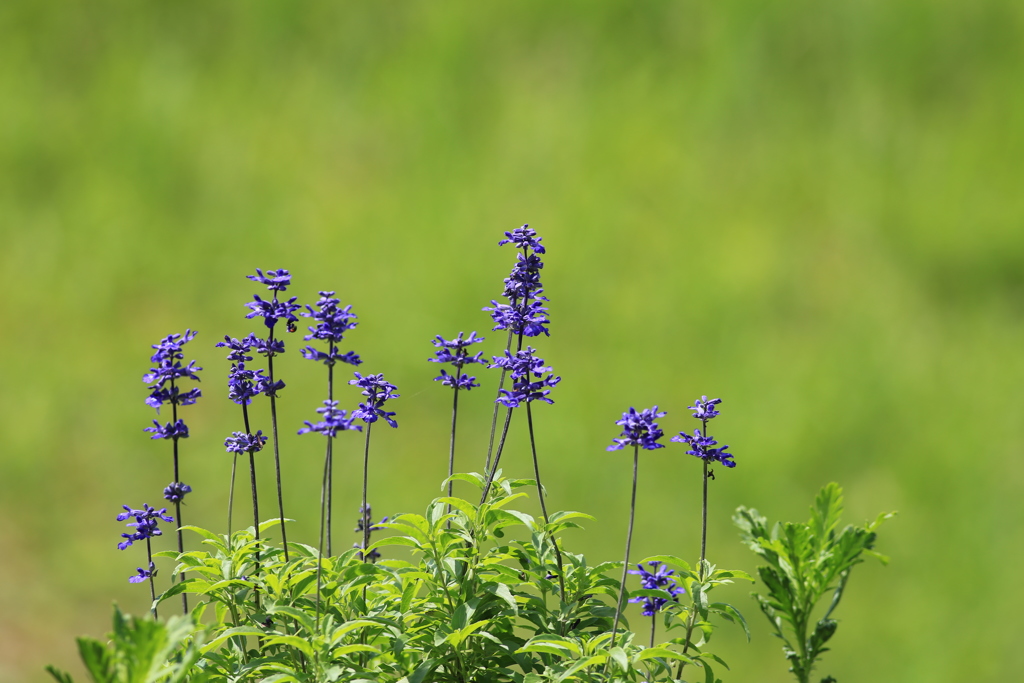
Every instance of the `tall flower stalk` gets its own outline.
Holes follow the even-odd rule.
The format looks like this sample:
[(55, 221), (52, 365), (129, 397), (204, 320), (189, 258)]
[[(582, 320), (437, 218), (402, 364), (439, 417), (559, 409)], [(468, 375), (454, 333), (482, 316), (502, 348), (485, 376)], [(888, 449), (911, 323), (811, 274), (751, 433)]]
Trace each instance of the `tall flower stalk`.
[(264, 392), (270, 400), (271, 418), (271, 430), (274, 454), (278, 507), (285, 561), (289, 561), (289, 556), (283, 499), (280, 459), (279, 435), (276, 405), (277, 392), (285, 386), (283, 381), (275, 380), (274, 365), (274, 357), (285, 352), (285, 341), (275, 338), (275, 327), (278, 320), (285, 319), (288, 331), (294, 331), (294, 324), (297, 320), (294, 313), (299, 307), (294, 296), (286, 301), (279, 301), (279, 293), (287, 290), (287, 286), (291, 284), (291, 276), (286, 269), (268, 270), (265, 276), (258, 267), (255, 275), (247, 275), (248, 279), (266, 285), (268, 290), (273, 291), (273, 299), (267, 303), (256, 296), (254, 301), (246, 305), (252, 309), (247, 318), (262, 316), (268, 331), (267, 340), (260, 340), (255, 348), (259, 353), (267, 358), (268, 368), (268, 381)]
[[(501, 303), (492, 299), (492, 306), (482, 309), (489, 312), (495, 325), (492, 330), (508, 330), (505, 353), (511, 352), (513, 336), (516, 338), (516, 352), (522, 350), (523, 338), (550, 334), (546, 326), (550, 322), (544, 302), (548, 300), (543, 294), (540, 272), (544, 265), (538, 255), (547, 252), (535, 231), (525, 224), (519, 228), (504, 233), (506, 237), (498, 242), (499, 246), (513, 244), (521, 250), (510, 276), (504, 280), (505, 286), (502, 295), (509, 303)], [(496, 401), (493, 413), (487, 454), (485, 464), (485, 473), (492, 477), (496, 467), (491, 466), (499, 407)], [(497, 454), (494, 459), (498, 459), (506, 438), (511, 418), (511, 410), (507, 409)], [(507, 372), (503, 367), (499, 382), (498, 397), (502, 395)]]
[(126, 525), (135, 530), (131, 533), (120, 534), (125, 540), (117, 544), (118, 550), (124, 550), (139, 541), (146, 541), (148, 569), (137, 568), (138, 574), (127, 579), (131, 583), (139, 583), (148, 580), (150, 588), (152, 604), (151, 609), (154, 619), (158, 618), (154, 577), (158, 574), (152, 559), (151, 537), (163, 535), (158, 526), (159, 520), (174, 522), (174, 518), (166, 514), (166, 508), (157, 510), (145, 503), (142, 510), (132, 509), (126, 505), (122, 506), (125, 510), (116, 517), (117, 521), (124, 521), (134, 517), (134, 522), (130, 522)]
[[(448, 469), (448, 498), (453, 496), (453, 482), (455, 449), (459, 391), (464, 390), (468, 391), (481, 385), (475, 381), (476, 377), (463, 374), (463, 366), (476, 363), (487, 364), (482, 358), (482, 351), (470, 356), (468, 349), (472, 344), (485, 341), (483, 337), (477, 337), (475, 331), (465, 338), (461, 331), (455, 339), (446, 340), (439, 335), (432, 342), (437, 349), (435, 357), (427, 360), (430, 362), (451, 364), (455, 369), (455, 375), (450, 374), (442, 368), (438, 377), (434, 378), (435, 381), (441, 381), (443, 385), (453, 389), (453, 402)], [(451, 511), (450, 504), (447, 511)], [(450, 529), (450, 519), (448, 525)]]
[(639, 454), (639, 449), (652, 450), (664, 447), (658, 440), (663, 436), (663, 432), (654, 420), (665, 416), (667, 412), (659, 412), (656, 405), (639, 413), (632, 406), (615, 424), (624, 427), (619, 437), (607, 448), (608, 451), (621, 450), (630, 445), (633, 449), (633, 469), (631, 502), (623, 569), (610, 643), (610, 647), (615, 645), (617, 628), (622, 612), (634, 524), (636, 503)]
[[(352, 413), (353, 417), (361, 419), (366, 426), (365, 433), (362, 490), (362, 510), (368, 510), (368, 469), (371, 431), (374, 423), (382, 419), (393, 428), (397, 428), (398, 424), (394, 418), (395, 412), (384, 410), (385, 403), (400, 396), (394, 391), (398, 388), (385, 380), (382, 373), (364, 376), (355, 371), (355, 378), (348, 383), (362, 389), (362, 394), (366, 399)], [(370, 525), (364, 525), (362, 542), (363, 560), (369, 563), (370, 559), (364, 554), (369, 546), (370, 532)]]
[[(331, 451), (330, 445), (339, 431), (361, 431), (362, 426), (354, 424), (354, 417), (348, 417), (345, 410), (337, 409), (337, 401), (325, 400), (324, 407), (316, 409), (322, 419), (316, 422), (305, 421), (306, 427), (300, 429), (297, 434), (319, 433), (328, 438), (328, 455)], [(330, 461), (329, 456), (325, 459), (323, 481), (321, 495), (320, 528), (317, 565), (316, 626), (318, 631), (320, 621), (322, 576), (325, 536), (325, 524), (326, 512), (328, 508), (326, 494), (328, 490), (328, 468)]]
[[(179, 440), (189, 436), (188, 426), (178, 417), (178, 406), (193, 405), (202, 394), (198, 387), (183, 392), (177, 383), (184, 378), (199, 382), (198, 372), (203, 370), (192, 360), (184, 366), (181, 361), (184, 357), (182, 347), (194, 338), (197, 333), (189, 329), (183, 335), (171, 334), (152, 347), (155, 351), (150, 360), (156, 365), (142, 378), (150, 392), (145, 403), (159, 411), (162, 406), (169, 403), (172, 410), (171, 422), (163, 425), (154, 419), (154, 426), (143, 430), (152, 433), (152, 439), (168, 439), (172, 440), (173, 466), (173, 482), (164, 489), (164, 497), (174, 504), (179, 526), (177, 533), (178, 554), (185, 552), (181, 527), (181, 505), (185, 496), (192, 488), (181, 482), (179, 462)], [(187, 596), (182, 592), (183, 614), (188, 612)], [(179, 580), (184, 581), (186, 576), (182, 573)]]
[[(301, 315), (312, 319), (316, 323), (308, 328), (310, 334), (304, 337), (305, 341), (315, 340), (326, 341), (328, 348), (326, 352), (319, 350), (312, 346), (307, 346), (300, 351), (304, 358), (323, 363), (327, 366), (328, 374), (327, 388), (328, 402), (334, 402), (334, 367), (339, 362), (357, 366), (363, 362), (353, 350), (342, 354), (338, 350), (338, 343), (343, 340), (345, 333), (356, 326), (356, 315), (352, 313), (350, 304), (341, 308), (339, 299), (335, 298), (335, 291), (320, 291), (320, 298), (313, 307), (308, 305)], [(326, 532), (327, 555), (332, 556), (333, 466), (333, 437), (327, 440), (321, 491), (321, 510), (322, 516), (321, 527), (321, 541)]]
[[(706, 578), (706, 553), (707, 533), (708, 487), (709, 479), (714, 479), (714, 474), (708, 463), (717, 462), (728, 468), (736, 467), (732, 454), (728, 452), (729, 445), (717, 446), (718, 442), (708, 434), (708, 422), (721, 413), (714, 407), (722, 403), (721, 398), (709, 399), (704, 395), (687, 409), (693, 411), (693, 417), (702, 421), (702, 428), (694, 430), (693, 435), (683, 431), (670, 439), (674, 442), (685, 443), (691, 448), (686, 452), (700, 459), (703, 467), (702, 490), (702, 515), (700, 560), (698, 574), (700, 582)], [(696, 624), (696, 610), (690, 609), (683, 654), (686, 654), (690, 645), (690, 637)], [(680, 676), (685, 662), (680, 661), (676, 677)]]

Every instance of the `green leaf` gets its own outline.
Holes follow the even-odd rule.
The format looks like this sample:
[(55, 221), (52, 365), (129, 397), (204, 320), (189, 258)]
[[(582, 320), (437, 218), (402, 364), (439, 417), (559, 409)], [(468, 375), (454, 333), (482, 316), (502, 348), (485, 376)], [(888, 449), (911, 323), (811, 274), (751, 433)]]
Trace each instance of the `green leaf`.
[(95, 683), (114, 683), (113, 662), (112, 655), (103, 644), (94, 639), (86, 637), (76, 638), (80, 656), (85, 667), (90, 676)]
[(710, 609), (715, 611), (730, 620), (740, 623), (745, 633), (748, 643), (752, 639), (748, 624), (743, 616), (735, 607), (730, 604), (722, 602), (717, 602), (710, 605)]
[(687, 656), (664, 647), (656, 647), (652, 648), (646, 648), (636, 657), (636, 661), (645, 661), (650, 659), (659, 658), (672, 659), (686, 662), (687, 663), (694, 663), (693, 659)]
[(609, 649), (608, 653), (611, 658), (619, 667), (623, 672), (628, 672), (629, 668), (629, 664), (628, 657), (623, 648), (616, 646)]
[(72, 677), (67, 673), (57, 669), (53, 665), (49, 665), (44, 669), (60, 683), (73, 683)]
[(408, 683), (422, 683), (427, 676), (432, 673), (439, 663), (439, 661), (435, 659), (427, 659), (415, 669), (415, 670), (408, 678)]

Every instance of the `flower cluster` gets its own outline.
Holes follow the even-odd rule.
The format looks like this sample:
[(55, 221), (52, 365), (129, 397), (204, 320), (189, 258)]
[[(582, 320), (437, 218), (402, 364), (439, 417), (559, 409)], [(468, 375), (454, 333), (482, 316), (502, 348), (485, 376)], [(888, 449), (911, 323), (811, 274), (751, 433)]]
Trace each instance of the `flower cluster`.
[(231, 436), (226, 438), (224, 444), (227, 452), (240, 454), (247, 453), (255, 453), (261, 451), (268, 439), (262, 434), (262, 430), (258, 430), (256, 434), (250, 434), (243, 432), (233, 432)]
[(691, 446), (687, 453), (706, 461), (716, 461), (728, 468), (736, 467), (732, 454), (728, 452), (729, 445), (725, 445), (716, 448), (718, 442), (707, 433), (707, 422), (721, 414), (715, 407), (723, 402), (721, 398), (709, 399), (705, 395), (688, 408), (694, 413), (693, 417), (702, 421), (704, 429), (695, 429), (692, 435), (684, 431), (671, 438), (672, 442), (684, 443)]
[(185, 366), (181, 361), (184, 357), (182, 347), (194, 338), (197, 333), (189, 329), (182, 335), (172, 333), (151, 347), (157, 351), (152, 355), (151, 360), (155, 365), (142, 379), (148, 386), (150, 393), (144, 402), (158, 411), (166, 403), (184, 406), (194, 404), (201, 395), (201, 391), (197, 388), (182, 392), (175, 381), (184, 378), (199, 381), (197, 373), (203, 369), (192, 360)]
[(228, 360), (232, 361), (228, 382), (228, 395), (231, 400), (240, 405), (249, 405), (253, 397), (262, 394), (275, 397), (279, 391), (286, 386), (282, 380), (271, 382), (262, 369), (250, 370), (245, 364), (254, 358), (248, 354), (255, 348), (259, 350), (280, 343), (280, 350), (274, 353), (283, 352), (283, 342), (277, 342), (273, 340), (263, 341), (251, 333), (240, 340), (225, 336), (225, 341), (216, 343), (215, 347), (225, 347), (229, 349)]
[(153, 562), (150, 562), (148, 570), (139, 567), (137, 570), (138, 574), (129, 578), (128, 581), (131, 583), (140, 583), (157, 575), (157, 571)]
[(350, 430), (361, 431), (362, 427), (353, 423), (356, 417), (354, 410), (352, 417), (347, 417), (346, 411), (337, 408), (338, 401), (324, 400), (324, 408), (318, 408), (316, 412), (322, 416), (322, 420), (317, 422), (304, 421), (307, 426), (299, 430), (297, 434), (320, 433), (330, 438), (334, 438), (338, 432)]
[(507, 350), (503, 357), (494, 356), (490, 368), (502, 368), (508, 372), (513, 382), (513, 389), (500, 389), (500, 395), (495, 401), (513, 409), (524, 403), (540, 400), (550, 404), (554, 401), (548, 398), (551, 388), (561, 381), (561, 377), (552, 375), (552, 368), (544, 365), (543, 359), (535, 356), (535, 349), (529, 347), (514, 354)]
[[(654, 560), (647, 563), (654, 571), (648, 571), (642, 565), (638, 564), (638, 570), (629, 570), (630, 574), (639, 575), (641, 579), (641, 584), (644, 589), (654, 590), (659, 589), (668, 592), (674, 601), (678, 601), (678, 595), (686, 593), (684, 589), (678, 585), (673, 575), (674, 571), (669, 569), (659, 561)], [(654, 616), (663, 606), (669, 602), (669, 598), (645, 596), (630, 598), (629, 602), (636, 603), (643, 603), (642, 616)]]
[(189, 432), (187, 425), (179, 418), (175, 423), (169, 423), (162, 425), (156, 420), (153, 420), (154, 427), (145, 427), (143, 431), (152, 433), (151, 439), (167, 439), (188, 438)]
[(132, 509), (126, 505), (122, 506), (125, 511), (116, 516), (117, 521), (124, 521), (130, 518), (134, 518), (135, 522), (129, 522), (127, 526), (136, 530), (131, 533), (122, 533), (121, 536), (127, 540), (118, 543), (118, 549), (123, 550), (130, 546), (137, 541), (142, 541), (162, 534), (157, 522), (161, 519), (167, 522), (173, 522), (174, 518), (166, 514), (166, 508), (157, 510), (145, 503), (142, 510)]
[(467, 390), (480, 386), (476, 381), (476, 377), (462, 374), (462, 368), (468, 364), (478, 363), (486, 365), (481, 351), (474, 355), (469, 355), (468, 349), (472, 344), (483, 342), (484, 337), (477, 337), (475, 331), (468, 336), (464, 338), (464, 333), (460, 331), (456, 339), (446, 340), (439, 335), (432, 342), (433, 346), (438, 347), (434, 357), (427, 360), (431, 362), (442, 363), (449, 363), (457, 369), (456, 375), (452, 375), (441, 369), (441, 374), (433, 381), (441, 381), (443, 385)]
[(383, 407), (386, 401), (400, 397), (395, 391), (397, 387), (385, 380), (382, 373), (364, 376), (355, 371), (356, 379), (348, 381), (350, 385), (355, 385), (363, 389), (362, 394), (368, 400), (359, 404), (358, 408), (352, 411), (352, 417), (361, 419), (367, 424), (375, 422), (382, 417), (393, 429), (399, 425), (392, 417), (397, 413), (385, 411)]
[(684, 431), (671, 438), (672, 442), (687, 443), (690, 447), (687, 453), (706, 461), (717, 461), (726, 467), (733, 468), (737, 464), (732, 460), (733, 455), (726, 450), (730, 447), (726, 445), (719, 448), (715, 448), (718, 442), (709, 435), (703, 435), (700, 429), (696, 429), (692, 435)]
[(659, 412), (657, 406), (638, 412), (632, 407), (614, 424), (622, 426), (623, 430), (619, 438), (613, 439), (613, 443), (606, 450), (620, 450), (626, 446), (638, 446), (643, 449), (652, 450), (665, 446), (656, 442), (663, 436), (663, 432), (655, 420), (665, 416), (666, 412)]
[(289, 272), (285, 269), (269, 270), (265, 277), (261, 270), (257, 268), (257, 274), (247, 276), (247, 278), (265, 285), (274, 293), (273, 299), (268, 301), (261, 299), (258, 295), (254, 295), (254, 301), (246, 304), (250, 311), (246, 318), (262, 317), (265, 325), (272, 332), (278, 320), (284, 319), (290, 325), (298, 320), (294, 313), (301, 307), (296, 303), (296, 296), (283, 301), (278, 299), (278, 292), (286, 291), (291, 279)]
[[(360, 516), (357, 520), (357, 527), (353, 530), (362, 536), (367, 529), (369, 533), (382, 530), (386, 527), (380, 525), (387, 523), (389, 517), (385, 516), (377, 523), (372, 522), (372, 511), (371, 507), (368, 503), (366, 506), (360, 506)], [(374, 562), (382, 556), (376, 548), (369, 552), (367, 558), (370, 562)], [(364, 559), (362, 551), (364, 550), (361, 542), (353, 544), (353, 548), (360, 550), (358, 554), (360, 559)]]
[(543, 294), (543, 289), (540, 279), (540, 272), (544, 264), (537, 255), (545, 253), (545, 249), (540, 243), (541, 238), (527, 224), (506, 234), (506, 239), (499, 241), (499, 246), (506, 244), (513, 244), (522, 249), (523, 253), (517, 255), (517, 261), (509, 277), (505, 279), (504, 297), (510, 301), (506, 304), (492, 300), (492, 306), (482, 309), (489, 312), (495, 324), (494, 330), (508, 330), (527, 337), (551, 334), (546, 326), (550, 323), (544, 302), (549, 301)]
[(311, 346), (305, 347), (301, 352), (304, 358), (332, 365), (338, 362), (358, 365), (362, 362), (359, 356), (353, 350), (342, 354), (336, 349), (336, 345), (343, 340), (344, 334), (359, 323), (353, 322), (357, 317), (351, 310), (351, 304), (340, 308), (340, 300), (334, 297), (335, 291), (321, 291), (315, 307), (307, 305), (307, 310), (300, 313), (305, 317), (312, 318), (316, 323), (308, 328), (310, 334), (303, 338), (308, 341), (314, 339), (328, 342), (329, 349), (326, 353)]
[(190, 493), (192, 489), (189, 485), (179, 482), (174, 482), (165, 487), (163, 492), (164, 498), (172, 503), (176, 503), (182, 501), (186, 494)]

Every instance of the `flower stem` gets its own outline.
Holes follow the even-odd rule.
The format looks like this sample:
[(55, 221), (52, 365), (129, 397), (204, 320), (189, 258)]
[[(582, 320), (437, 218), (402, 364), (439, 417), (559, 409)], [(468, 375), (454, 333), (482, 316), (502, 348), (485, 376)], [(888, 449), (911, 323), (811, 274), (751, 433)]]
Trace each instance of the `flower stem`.
[[(367, 550), (370, 538), (370, 527), (373, 521), (366, 516), (367, 504), (368, 482), (368, 463), (372, 422), (366, 422), (363, 469), (362, 496), (362, 506), (361, 513), (364, 519), (363, 528), (362, 551), (362, 558), (364, 562), (370, 562), (369, 554)], [(365, 585), (364, 587), (364, 600), (365, 598)]]
[[(491, 460), (492, 456), (499, 408), (499, 404), (495, 401), (492, 419), (487, 456), (484, 470), (485, 474), (489, 472), (491, 468)], [(506, 368), (502, 368), (497, 395), (500, 398), (507, 372)], [(509, 329), (507, 341), (505, 349), (506, 352), (510, 350), (511, 346), (513, 331)]]
[[(534, 432), (531, 406), (531, 402), (527, 402), (526, 407), (527, 411), (528, 427), (537, 487), (538, 495), (545, 524), (546, 526), (549, 522), (548, 514), (544, 497), (544, 490), (541, 481)], [(552, 537), (552, 543), (554, 547), (558, 572), (558, 578), (562, 603), (566, 601), (563, 564), (561, 555), (556, 538)]]
[[(328, 438), (328, 443), (325, 463), (326, 473), (325, 481), (326, 507), (326, 536), (327, 556), (332, 557), (332, 536), (333, 484), (333, 439)], [(328, 400), (333, 401), (333, 360), (328, 364)], [(329, 355), (333, 359), (335, 352), (335, 343), (329, 342)]]
[[(450, 499), (453, 495), (453, 482), (451, 479), (454, 473), (454, 461), (456, 437), (456, 432), (459, 386), (458, 382), (462, 375), (460, 366), (457, 371), (454, 389), (453, 405), (448, 469), (448, 483), (447, 494)], [(446, 524), (447, 528), (451, 529), (451, 520), (449, 519)], [(451, 513), (452, 508), (450, 503), (447, 508), (447, 513)]]
[(656, 614), (651, 616), (651, 623), (650, 636), (649, 647), (652, 648), (654, 647), (655, 638), (656, 622)]
[(155, 585), (153, 575), (153, 565), (152, 558), (151, 541), (149, 537), (146, 538), (147, 546), (147, 566), (150, 572), (149, 579), (151, 594), (152, 605), (151, 610), (155, 621), (158, 618), (158, 614), (156, 604), (155, 605), (156, 600)]
[[(279, 450), (279, 441), (276, 405), (276, 396), (272, 393), (270, 397), (272, 432), (276, 476), (277, 494), (279, 509), (280, 525), (285, 562), (289, 562), (289, 555), (284, 514), (282, 484)], [(273, 354), (268, 354), (268, 370), (270, 385), (274, 385)], [(273, 341), (273, 330), (269, 338)]]
[(615, 640), (618, 623), (621, 615), (623, 604), (623, 599), (626, 593), (626, 582), (634, 523), (636, 501), (639, 445), (634, 445), (633, 479), (632, 486), (632, 492), (629, 521), (626, 546), (619, 598), (618, 598), (610, 643), (610, 647), (615, 646)]
[(234, 452), (233, 457), (229, 489), (228, 513), (227, 522), (229, 542), (230, 547), (230, 538), (232, 531), (233, 502), (235, 483), (237, 464), (237, 458), (238, 454)]
[(495, 474), (499, 467), (500, 461), (507, 435), (513, 409), (508, 407), (501, 436), (494, 460), (493, 467), (488, 471), (487, 478), (482, 494), (480, 502), (481, 506), (485, 502), (489, 493)]
[[(702, 526), (700, 561), (698, 571), (698, 580), (703, 582), (706, 577), (704, 577), (706, 553), (707, 527), (708, 492), (709, 470), (707, 460), (703, 459)], [(694, 605), (690, 611), (685, 638), (683, 652), (685, 656), (690, 645), (690, 637), (695, 626), (697, 613)], [(685, 662), (681, 660), (678, 666), (676, 678), (681, 677)], [(707, 437), (707, 421), (706, 418), (703, 422), (703, 434)]]
[[(183, 541), (181, 510), (180, 500), (176, 500), (175, 505), (176, 520), (178, 525), (177, 532), (177, 542), (179, 555), (184, 552)], [(172, 440), (173, 455), (174, 483), (180, 482), (179, 469), (179, 438), (176, 433)], [(172, 400), (172, 424), (177, 425), (177, 399), (174, 391), (175, 385), (173, 377), (171, 381), (172, 396), (176, 397)], [(182, 593), (183, 614), (188, 614), (188, 603), (186, 594)], [(181, 572), (179, 580), (184, 581), (186, 577), (184, 572)]]
[[(250, 468), (250, 480), (253, 510), (255, 547), (255, 565), (254, 574), (257, 578), (260, 573), (260, 549), (259, 544), (260, 538), (257, 484), (255, 462), (254, 455), (255, 451), (251, 449), (248, 451)], [(248, 414), (247, 404), (242, 404), (244, 423), (247, 435), (252, 436)], [(256, 608), (258, 611), (261, 605), (259, 589), (254, 585), (254, 593)]]
[(324, 465), (323, 481), (321, 490), (320, 505), (320, 528), (317, 563), (316, 623), (315, 632), (319, 634), (319, 628), (321, 593), (323, 554), (325, 535), (326, 497), (327, 482), (328, 478), (331, 447), (332, 438), (328, 437), (327, 442), (327, 454), (325, 458)]

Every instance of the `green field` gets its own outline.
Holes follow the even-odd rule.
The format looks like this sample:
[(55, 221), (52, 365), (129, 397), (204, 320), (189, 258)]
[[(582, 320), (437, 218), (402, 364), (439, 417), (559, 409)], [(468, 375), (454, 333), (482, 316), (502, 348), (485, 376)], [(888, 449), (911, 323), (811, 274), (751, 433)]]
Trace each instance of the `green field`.
[[(117, 550), (120, 504), (155, 503), (171, 478), (168, 448), (141, 432), (154, 415), (143, 403), (149, 345), (170, 332), (199, 329), (192, 351), (203, 367), (204, 400), (185, 413), (193, 434), (183, 447), (183, 478), (195, 488), (184, 518), (223, 532), (229, 459), (221, 444), (241, 419), (226, 395), (227, 363), (214, 341), (255, 330), (241, 306), (257, 289), (243, 277), (258, 267), (291, 269), (300, 302), (331, 288), (361, 316), (350, 346), (400, 387), (399, 430), (378, 433), (371, 470), (371, 500), (377, 515), (424, 508), (446, 471), (449, 394), (433, 382), (431, 337), (491, 328), (482, 307), (499, 295), (513, 255), (495, 244), (503, 232), (528, 222), (543, 235), (553, 334), (535, 344), (564, 380), (536, 415), (551, 507), (589, 511), (598, 518), (567, 541), (594, 559), (617, 559), (625, 534), (630, 458), (605, 451), (623, 409), (660, 404), (667, 433), (697, 427), (685, 407), (703, 393), (726, 399), (714, 433), (731, 445), (739, 466), (712, 482), (709, 558), (723, 566), (756, 569), (728, 517), (742, 503), (773, 518), (803, 519), (816, 489), (832, 479), (844, 485), (851, 522), (897, 508), (878, 545), (892, 565), (865, 564), (854, 573), (824, 670), (841, 681), (1012, 682), (1024, 665), (1024, 586), (1017, 575), (1024, 539), (1024, 397), (1024, 4), (1010, 0), (570, 1), (556, 3), (42, 2), (7, 0), (0, 11), (0, 320), (0, 682), (43, 681), (48, 661), (77, 673), (73, 636), (106, 632), (112, 599), (134, 614), (146, 611), (146, 590), (127, 583), (141, 556)], [(700, 464), (675, 445), (643, 456), (634, 554), (698, 555)], [(281, 361), (286, 499), (297, 537), (314, 540), (322, 442), (293, 434), (323, 398), (323, 370), (289, 352)], [(789, 681), (780, 649), (743, 585), (722, 592), (749, 617), (755, 638), (723, 627), (714, 650), (733, 665), (725, 683)], [(460, 469), (481, 468), (496, 377), (464, 402)], [(348, 547), (358, 505), (358, 439), (341, 446), (347, 472), (338, 485), (339, 544)], [(524, 434), (514, 428), (505, 471), (525, 476), (530, 472)], [(496, 332), (479, 349), (495, 354), (503, 341)]]

